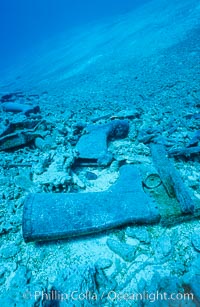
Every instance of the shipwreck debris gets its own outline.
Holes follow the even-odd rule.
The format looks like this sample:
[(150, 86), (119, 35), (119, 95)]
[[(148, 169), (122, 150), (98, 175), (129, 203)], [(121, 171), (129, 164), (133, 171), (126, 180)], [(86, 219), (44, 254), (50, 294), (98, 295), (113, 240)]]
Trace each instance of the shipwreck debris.
[(184, 148), (180, 148), (172, 149), (168, 151), (168, 156), (171, 157), (182, 157), (189, 158), (195, 156), (199, 156), (200, 152), (200, 146), (196, 146), (194, 147)]
[(120, 176), (116, 183), (104, 192), (80, 193), (52, 193), (30, 194), (26, 199), (24, 204), (23, 223), (23, 234), (25, 242), (34, 241), (42, 241), (58, 239), (83, 235), (92, 233), (96, 233), (101, 231), (130, 223), (148, 223), (159, 222), (160, 216), (155, 201), (143, 191), (139, 170), (135, 167), (131, 165), (126, 165), (121, 167), (120, 172)]
[(44, 131), (39, 131), (39, 126), (45, 121), (43, 120), (41, 121), (27, 121), (11, 123), (7, 126), (1, 134), (0, 137), (0, 151), (8, 150), (21, 147), (27, 145), (38, 137), (43, 137)]
[(170, 197), (176, 197), (180, 204), (182, 212), (185, 213), (193, 213), (195, 205), (189, 191), (185, 185), (179, 173), (176, 169), (172, 162), (167, 158), (167, 153), (165, 150), (164, 146), (160, 144), (151, 144), (151, 150), (154, 164), (157, 169), (163, 184), (167, 192)]
[(20, 113), (20, 112), (24, 113), (24, 115), (28, 116), (32, 113), (34, 113), (35, 114), (40, 112), (40, 108), (37, 104), (37, 106), (23, 104), (19, 103), (11, 102), (5, 102), (7, 103), (3, 103), (2, 106), (3, 111), (7, 112)]
[(76, 149), (78, 153), (78, 159), (79, 163), (89, 161), (95, 162), (99, 165), (105, 166), (109, 165), (112, 161), (112, 157), (107, 148), (107, 141), (120, 138), (124, 138), (128, 135), (129, 129), (129, 124), (128, 120), (114, 120), (109, 123), (102, 125), (92, 125), (87, 127), (86, 130), (87, 133), (81, 136), (76, 146)]

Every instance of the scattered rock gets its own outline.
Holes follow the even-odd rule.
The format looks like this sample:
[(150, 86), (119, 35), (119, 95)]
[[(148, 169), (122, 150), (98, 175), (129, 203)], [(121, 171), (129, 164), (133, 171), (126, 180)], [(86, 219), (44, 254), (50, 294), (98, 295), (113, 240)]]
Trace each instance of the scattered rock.
[(200, 150), (200, 146), (194, 146), (196, 147), (192, 147), (186, 148), (188, 147), (183, 148), (179, 148), (173, 149), (173, 148), (168, 151), (168, 156), (171, 157), (181, 157), (179, 158), (183, 157), (188, 159), (196, 156), (199, 156)]
[(85, 187), (85, 185), (84, 182), (75, 174), (77, 173), (72, 172), (72, 177), (73, 183), (82, 189), (86, 188)]
[(98, 269), (106, 269), (112, 266), (113, 263), (112, 260), (105, 258), (101, 258), (95, 263), (95, 267)]
[(4, 234), (7, 233), (13, 229), (13, 226), (9, 223), (11, 222), (4, 222), (1, 226), (0, 230), (0, 234)]
[(107, 242), (108, 247), (115, 253), (121, 257), (124, 261), (128, 262), (132, 262), (135, 258), (135, 254), (136, 250), (135, 246), (134, 246), (124, 243), (118, 241), (113, 239), (108, 239)]
[(146, 228), (144, 227), (128, 227), (126, 231), (126, 235), (130, 237), (136, 238), (137, 239), (141, 242), (146, 244), (150, 243), (150, 237), (148, 232)]
[(106, 152), (104, 153), (103, 153), (99, 156), (98, 161), (97, 160), (99, 166), (105, 167), (110, 165), (111, 164), (113, 159), (113, 155), (111, 153), (107, 152)]
[(118, 161), (113, 161), (110, 166), (110, 171), (115, 172), (119, 171), (119, 169), (120, 165)]
[(172, 243), (170, 237), (168, 235), (164, 235), (160, 237), (156, 243), (156, 248), (155, 252), (156, 258), (163, 258), (169, 256), (172, 250)]
[(196, 233), (193, 233), (192, 238), (192, 244), (197, 251), (200, 252), (200, 234)]
[(68, 135), (69, 131), (67, 126), (62, 123), (56, 126), (56, 127), (58, 131), (59, 134), (60, 132), (60, 134), (65, 136), (66, 137)]
[(0, 249), (0, 253), (1, 257), (6, 259), (14, 257), (19, 251), (19, 247), (14, 244), (16, 243), (9, 243), (5, 245)]
[(22, 93), (24, 92), (19, 91), (18, 92), (14, 92), (6, 94), (2, 96), (1, 96), (0, 100), (2, 103), (12, 101), (14, 101), (19, 98), (22, 98), (26, 95)]
[(88, 171), (86, 173), (86, 178), (89, 180), (96, 180), (98, 177), (95, 173)]
[(85, 127), (86, 129), (86, 124), (81, 122), (77, 122), (79, 123), (74, 124), (72, 128), (73, 128), (73, 135), (80, 135), (82, 132)]
[[(114, 290), (116, 286), (116, 281), (113, 279), (109, 279), (100, 267), (96, 266), (95, 267), (91, 266), (71, 266), (66, 269), (62, 276), (58, 276), (53, 284), (54, 288), (59, 289), (60, 293), (72, 293), (72, 291), (77, 291), (73, 294), (75, 299), (73, 297), (69, 297), (69, 299), (67, 303), (71, 306), (77, 306), (77, 307), (82, 305), (83, 299), (80, 298), (87, 294), (85, 298), (86, 304), (84, 302), (84, 306), (99, 306), (106, 301), (108, 292)], [(79, 298), (79, 294), (83, 294), (80, 296)]]
[(20, 284), (21, 289), (22, 288), (30, 281), (31, 277), (31, 272), (27, 270), (28, 269), (24, 266), (19, 266), (14, 275), (10, 281), (10, 287), (13, 288), (18, 288)]
[(138, 141), (142, 143), (147, 144), (149, 143), (161, 133), (161, 128), (157, 127), (151, 128), (152, 127), (148, 127), (146, 128), (140, 129), (139, 133), (138, 134), (138, 138), (137, 136)]
[(45, 152), (51, 149), (53, 142), (53, 141), (52, 137), (48, 136), (44, 139), (40, 137), (37, 137), (34, 142), (36, 148), (40, 149), (41, 151)]
[(198, 146), (198, 144), (200, 141), (200, 130), (196, 131), (194, 135), (188, 144), (187, 147), (191, 147)]
[(34, 189), (34, 184), (31, 180), (30, 178), (30, 174), (27, 173), (27, 176), (25, 173), (24, 175), (22, 174), (15, 177), (14, 180), (16, 186), (21, 188), (22, 190), (31, 192), (32, 191), (33, 193)]

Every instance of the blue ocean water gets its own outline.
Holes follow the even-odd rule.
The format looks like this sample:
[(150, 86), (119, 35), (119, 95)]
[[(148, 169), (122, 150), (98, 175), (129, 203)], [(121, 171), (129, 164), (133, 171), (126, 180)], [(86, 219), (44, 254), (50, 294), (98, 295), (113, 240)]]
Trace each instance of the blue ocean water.
[(80, 0), (27, 0), (21, 0), (17, 1), (13, 0), (0, 0), (0, 39), (1, 43), (0, 54), (0, 68), (8, 65), (17, 59), (19, 55), (29, 52), (30, 49), (45, 41), (50, 39), (53, 36), (59, 35), (60, 32), (68, 31), (75, 27), (79, 26), (80, 27), (92, 21), (98, 21), (105, 18), (125, 13), (148, 0), (138, 1), (140, 0), (116, 0), (88, 0), (84, 1)]

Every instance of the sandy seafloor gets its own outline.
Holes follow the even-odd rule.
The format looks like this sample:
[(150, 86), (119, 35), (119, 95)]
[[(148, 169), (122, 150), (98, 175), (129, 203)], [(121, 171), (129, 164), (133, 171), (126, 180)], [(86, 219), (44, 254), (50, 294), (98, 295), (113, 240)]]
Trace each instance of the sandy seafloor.
[[(16, 66), (9, 69), (0, 81), (0, 96), (19, 91), (25, 94), (21, 102), (40, 106), (42, 119), (46, 121), (43, 128), (46, 132), (45, 146), (37, 148), (33, 145), (8, 152), (0, 151), (0, 189), (2, 197), (0, 208), (0, 300), (1, 306), (63, 306), (200, 306), (200, 283), (199, 279), (200, 249), (200, 226), (198, 218), (184, 223), (176, 223), (171, 227), (164, 227), (159, 224), (154, 225), (125, 227), (104, 233), (71, 240), (63, 240), (41, 243), (24, 243), (21, 226), (24, 198), (31, 192), (89, 192), (106, 190), (118, 177), (120, 161), (136, 165), (153, 167), (149, 145), (138, 139), (139, 132), (149, 128), (161, 135), (171, 144), (168, 149), (185, 147), (200, 128), (199, 118), (200, 98), (200, 6), (197, 0), (186, 1), (153, 1), (130, 13), (76, 31), (70, 39), (64, 34), (22, 58)], [(109, 144), (109, 149), (114, 155), (114, 160), (110, 166), (102, 168), (89, 167), (70, 171), (73, 164), (75, 143), (79, 140), (75, 132), (77, 124), (89, 125), (97, 117), (96, 124), (103, 124), (122, 111), (132, 112), (136, 109), (140, 113), (140, 118), (129, 120), (130, 130), (128, 137)], [(174, 162), (185, 184), (189, 188), (195, 202), (200, 202), (200, 167), (198, 155), (187, 159), (175, 158)], [(76, 291), (75, 299), (71, 298), (55, 301), (45, 298), (44, 292), (49, 293), (53, 286), (60, 293), (69, 293)], [(24, 115), (6, 113), (1, 110), (1, 122), (24, 121)], [(157, 292), (180, 294), (175, 300), (153, 299)], [(133, 293), (153, 293), (150, 299), (137, 300), (132, 297)], [(87, 180), (86, 171), (94, 172), (97, 176), (97, 180)], [(88, 292), (98, 295), (96, 301), (83, 294)], [(194, 299), (183, 299), (185, 293), (195, 293)], [(17, 164), (30, 166), (24, 167), (8, 167)]]

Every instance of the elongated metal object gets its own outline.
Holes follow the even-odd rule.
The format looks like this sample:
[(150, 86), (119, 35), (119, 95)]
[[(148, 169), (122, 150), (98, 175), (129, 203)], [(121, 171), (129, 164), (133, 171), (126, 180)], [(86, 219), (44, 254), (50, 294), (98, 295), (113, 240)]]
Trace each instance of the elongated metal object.
[(142, 181), (137, 167), (131, 165), (121, 166), (119, 178), (115, 184), (105, 192), (83, 193), (59, 193), (61, 194), (52, 193), (30, 194), (25, 201), (24, 205), (23, 220), (23, 237), (26, 242), (33, 241), (42, 241), (66, 238), (99, 232), (104, 230), (131, 223), (151, 223), (159, 221), (160, 217), (156, 204), (151, 197), (144, 193), (142, 186)]
[(18, 103), (11, 102), (7, 102), (2, 104), (2, 107), (4, 111), (9, 112), (17, 113), (22, 112), (26, 115), (28, 115), (32, 113), (36, 113), (40, 112), (40, 110), (39, 106), (34, 106), (26, 105)]

